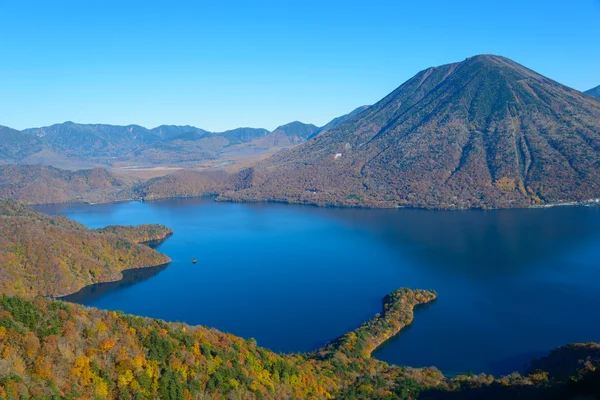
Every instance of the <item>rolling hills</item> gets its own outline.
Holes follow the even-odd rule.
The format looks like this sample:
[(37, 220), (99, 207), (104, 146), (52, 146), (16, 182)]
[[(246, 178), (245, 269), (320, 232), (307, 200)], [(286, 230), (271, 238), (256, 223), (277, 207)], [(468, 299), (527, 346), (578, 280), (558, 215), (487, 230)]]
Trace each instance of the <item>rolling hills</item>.
[(75, 171), (65, 170), (52, 167), (33, 165), (16, 165), (0, 165), (0, 198), (17, 200), (27, 204), (39, 204), (73, 202), (86, 202), (91, 203), (123, 200), (131, 198), (130, 183), (116, 178), (105, 169), (98, 168)]
[(480, 55), (462, 62), (429, 68), (417, 74), (376, 104), (361, 112), (358, 117), (347, 121), (296, 148), (279, 153), (254, 168), (240, 189), (226, 192), (221, 198), (225, 200), (274, 201), (328, 205), (381, 207), (472, 208), (522, 207), (592, 199), (600, 196), (600, 101), (564, 86), (506, 58), (492, 55)]
[(389, 400), (491, 398), (563, 399), (598, 395), (600, 355), (599, 346), (593, 343), (564, 346), (551, 352), (548, 357), (535, 361), (526, 375), (516, 373), (498, 378), (488, 375), (462, 375), (452, 378), (445, 377), (435, 368), (416, 368), (394, 366), (371, 358), (370, 351), (399, 329), (412, 322), (414, 307), (431, 301), (435, 296), (434, 292), (404, 288), (391, 293), (384, 301), (384, 315), (375, 317), (316, 352), (301, 354), (278, 354), (258, 346), (254, 339), (245, 339), (210, 328), (163, 321), (96, 309), (40, 297), (31, 299), (3, 294), (0, 301), (0, 398), (157, 398), (178, 400), (191, 399), (385, 399)]

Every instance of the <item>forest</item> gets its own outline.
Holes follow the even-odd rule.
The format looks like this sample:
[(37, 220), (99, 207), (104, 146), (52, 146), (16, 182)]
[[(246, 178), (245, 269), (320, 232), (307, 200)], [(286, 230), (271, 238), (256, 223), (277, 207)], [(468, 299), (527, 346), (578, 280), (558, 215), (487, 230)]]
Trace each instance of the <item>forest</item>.
[(446, 378), (435, 368), (418, 369), (392, 366), (371, 358), (365, 349), (380, 339), (382, 322), (393, 316), (404, 318), (396, 322), (402, 324), (411, 322), (413, 306), (432, 300), (433, 292), (400, 289), (383, 302), (394, 311), (375, 318), (322, 350), (306, 354), (278, 354), (258, 346), (254, 339), (244, 339), (202, 326), (191, 326), (90, 308), (55, 300), (3, 295), (0, 301), (0, 398), (73, 399), (151, 399), (155, 398), (184, 399), (308, 399), (383, 399), (515, 397), (544, 399), (598, 393), (599, 383), (600, 346), (593, 344), (575, 345), (557, 349), (547, 358), (539, 361), (528, 374), (496, 378), (484, 374)]
[(139, 244), (146, 244), (159, 242), (163, 241), (173, 234), (173, 230), (170, 228), (160, 224), (143, 224), (135, 226), (112, 225), (102, 228), (96, 229), (97, 232), (116, 235), (120, 237), (128, 239)]
[[(0, 201), (0, 291), (4, 294), (17, 294), (28, 297), (37, 295), (57, 297), (73, 293), (90, 284), (120, 280), (123, 270), (161, 265), (170, 262), (169, 258), (147, 246), (136, 243), (139, 239), (151, 238), (157, 235), (164, 235), (169, 231), (167, 227), (111, 228), (105, 231), (92, 230), (78, 223), (61, 216), (47, 216), (14, 201)], [(117, 235), (117, 231), (123, 231), (125, 236)]]

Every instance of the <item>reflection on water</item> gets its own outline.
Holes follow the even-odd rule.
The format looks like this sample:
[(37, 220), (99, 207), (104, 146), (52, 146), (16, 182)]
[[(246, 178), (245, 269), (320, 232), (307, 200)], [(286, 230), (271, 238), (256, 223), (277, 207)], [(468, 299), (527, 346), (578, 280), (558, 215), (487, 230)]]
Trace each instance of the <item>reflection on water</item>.
[(600, 341), (600, 321), (595, 317), (600, 306), (600, 207), (572, 207), (545, 209), (478, 211), (368, 210), (261, 204), (216, 203), (206, 199), (178, 199), (158, 202), (45, 207), (41, 211), (64, 214), (94, 228), (112, 224), (162, 223), (174, 229), (174, 235), (157, 248), (172, 258), (170, 266), (153, 276), (84, 294), (73, 300), (83, 304), (164, 319), (210, 326), (245, 337), (255, 337), (259, 344), (277, 351), (311, 351), (380, 312), (382, 296), (401, 286), (435, 289), (440, 297), (433, 305), (418, 310), (413, 325), (377, 351), (374, 356), (387, 362), (418, 367), (434, 365), (446, 372), (507, 373), (519, 368), (534, 355), (543, 354), (554, 347), (571, 342)]
[(113, 282), (107, 282), (90, 285), (83, 288), (79, 291), (70, 295), (64, 296), (59, 299), (75, 303), (80, 303), (91, 302), (107, 293), (118, 290), (121, 290), (155, 276), (167, 268), (169, 264), (164, 264), (154, 267), (138, 268), (126, 270), (122, 272), (123, 276), (121, 280)]

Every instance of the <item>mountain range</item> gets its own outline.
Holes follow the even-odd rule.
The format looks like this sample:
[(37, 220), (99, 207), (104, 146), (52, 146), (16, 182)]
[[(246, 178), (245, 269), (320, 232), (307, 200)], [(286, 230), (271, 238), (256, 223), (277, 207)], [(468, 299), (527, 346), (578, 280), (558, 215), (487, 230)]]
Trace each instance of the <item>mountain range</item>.
[(67, 122), (46, 127), (25, 129), (21, 131), (0, 125), (0, 163), (11, 163), (48, 165), (69, 169), (99, 167), (150, 167), (158, 165), (183, 166), (217, 166), (235, 161), (246, 157), (254, 158), (264, 155), (270, 155), (282, 149), (289, 148), (304, 142), (310, 137), (342, 122), (347, 115), (335, 119), (322, 128), (296, 121), (278, 127), (272, 131), (260, 128), (239, 128), (222, 132), (211, 132), (192, 126), (163, 125), (152, 129), (148, 129), (138, 125), (119, 126), (104, 124), (82, 124)]
[(218, 133), (213, 133), (189, 126), (162, 126), (149, 130), (139, 126), (86, 125), (67, 123), (22, 131), (0, 128), (0, 156), (5, 163), (42, 163), (51, 159), (121, 167), (145, 165), (163, 165), (219, 167), (244, 159), (249, 160), (250, 168), (239, 167), (233, 174), (220, 170), (181, 169), (168, 175), (135, 182), (100, 169), (86, 172), (68, 172), (42, 167), (5, 166), (0, 169), (0, 196), (35, 203), (75, 201), (106, 201), (133, 198), (150, 199), (211, 194), (228, 201), (274, 201), (323, 205), (370, 207), (475, 208), (511, 208), (600, 199), (600, 100), (560, 84), (502, 56), (479, 55), (460, 62), (424, 69), (374, 105), (361, 107), (320, 127), (293, 121), (274, 130), (244, 128)]
[(64, 167), (119, 166), (140, 165), (144, 166), (163, 165), (190, 165), (218, 159), (226, 152), (250, 150), (254, 153), (266, 152), (272, 147), (282, 148), (305, 141), (317, 128), (313, 125), (296, 122), (279, 127), (271, 132), (265, 129), (241, 128), (223, 132), (211, 132), (191, 126), (177, 126), (165, 125), (149, 129), (137, 125), (119, 126), (100, 124), (78, 124), (71, 121), (46, 127), (27, 129), (21, 132), (3, 126), (0, 130), (0, 137), (5, 138), (5, 143), (0, 149), (0, 156), (5, 163), (45, 164)]

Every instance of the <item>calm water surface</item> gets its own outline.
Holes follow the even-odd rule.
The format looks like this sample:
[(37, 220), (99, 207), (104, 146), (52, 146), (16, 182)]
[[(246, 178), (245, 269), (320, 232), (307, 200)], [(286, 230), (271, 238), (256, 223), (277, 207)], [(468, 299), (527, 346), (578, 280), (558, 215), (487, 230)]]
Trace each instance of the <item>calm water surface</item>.
[(405, 286), (437, 290), (439, 298), (434, 304), (418, 309), (414, 324), (376, 352), (376, 358), (392, 363), (417, 367), (435, 365), (446, 373), (467, 372), (508, 373), (556, 346), (572, 342), (600, 341), (600, 207), (576, 207), (526, 210), (470, 211), (377, 210), (334, 209), (270, 204), (213, 203), (210, 199), (180, 199), (157, 202), (98, 205), (45, 206), (41, 211), (65, 215), (94, 228), (112, 224), (161, 223), (172, 227), (176, 233), (157, 248), (173, 259), (169, 267), (131, 272), (122, 283), (99, 285), (75, 295), (71, 300), (95, 307), (121, 310), (134, 314), (215, 327), (240, 336), (256, 338), (260, 345), (282, 352), (311, 351), (355, 327), (381, 310), (381, 297), (396, 288)]

